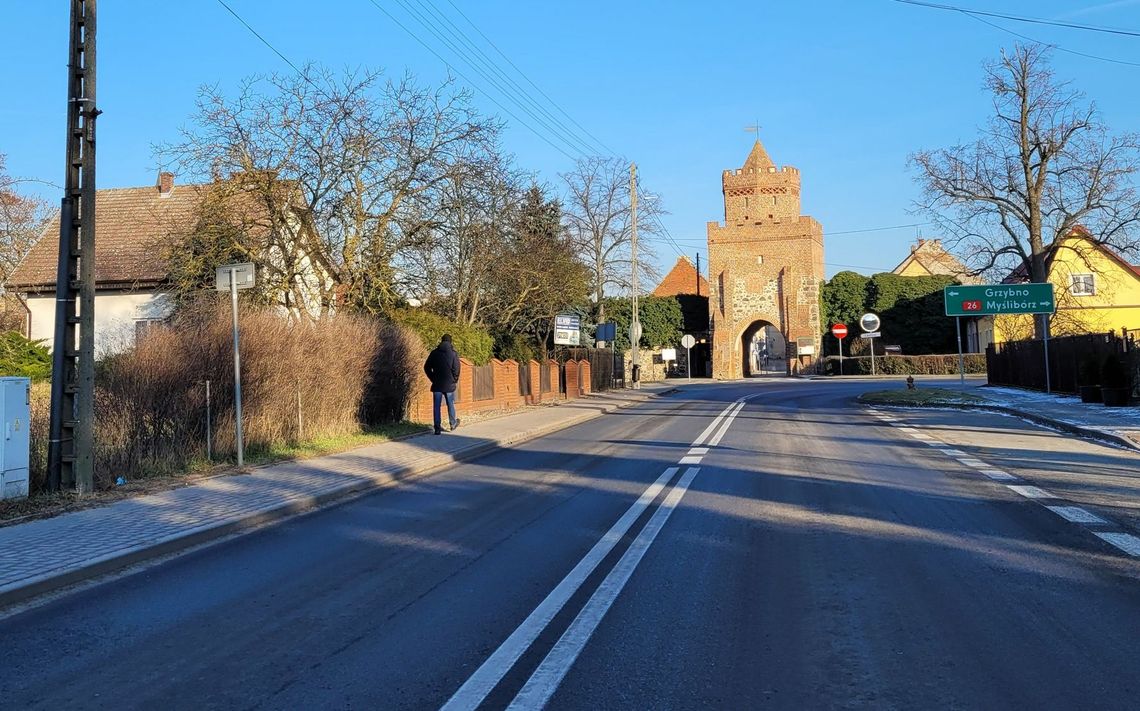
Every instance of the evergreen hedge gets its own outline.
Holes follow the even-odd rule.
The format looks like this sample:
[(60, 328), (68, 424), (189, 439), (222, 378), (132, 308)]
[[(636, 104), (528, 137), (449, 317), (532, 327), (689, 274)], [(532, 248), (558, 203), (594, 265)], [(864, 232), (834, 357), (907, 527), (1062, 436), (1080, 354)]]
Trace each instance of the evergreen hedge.
[[(875, 356), (875, 373), (881, 375), (957, 375), (959, 371), (958, 354), (922, 355), (917, 356), (897, 355)], [(844, 375), (871, 375), (871, 356), (843, 357), (842, 367)], [(985, 354), (964, 354), (965, 373), (978, 374), (986, 372)], [(827, 375), (839, 375), (839, 357), (829, 356), (824, 359), (823, 372)]]

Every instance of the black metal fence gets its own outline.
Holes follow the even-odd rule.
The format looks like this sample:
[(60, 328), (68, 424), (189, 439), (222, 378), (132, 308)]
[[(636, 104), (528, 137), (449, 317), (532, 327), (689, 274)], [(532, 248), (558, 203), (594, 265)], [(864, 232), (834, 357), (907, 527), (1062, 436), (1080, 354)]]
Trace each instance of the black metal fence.
[(591, 368), (591, 392), (598, 392), (606, 391), (619, 386), (615, 381), (615, 353), (612, 349), (582, 348), (567, 348), (559, 350), (556, 354), (556, 360), (564, 367), (565, 362), (569, 360), (588, 360)]
[[(1120, 357), (1124, 363), (1130, 363), (1129, 372), (1135, 371), (1135, 364), (1140, 362), (1140, 353), (1133, 347), (1129, 353), (1131, 343), (1111, 333), (1077, 335), (1052, 338), (1048, 341), (1049, 383), (1053, 392), (1078, 393), (1081, 362), (1091, 358), (1099, 365), (1110, 355)], [(986, 348), (986, 362), (988, 383), (1046, 390), (1045, 343), (1041, 340), (1027, 340), (992, 344)], [(1132, 382), (1140, 382), (1134, 378)]]

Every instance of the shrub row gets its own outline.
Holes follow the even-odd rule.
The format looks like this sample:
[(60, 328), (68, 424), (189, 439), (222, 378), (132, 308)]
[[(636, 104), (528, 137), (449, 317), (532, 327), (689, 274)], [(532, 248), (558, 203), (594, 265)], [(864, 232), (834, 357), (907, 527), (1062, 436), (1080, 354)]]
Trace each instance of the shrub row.
[[(875, 356), (875, 373), (886, 375), (956, 375), (959, 371), (959, 363), (957, 354), (947, 355), (925, 355), (915, 356), (897, 355)], [(843, 375), (870, 375), (872, 370), (871, 357), (866, 356), (842, 358)], [(986, 372), (985, 354), (965, 354), (964, 358), (965, 372), (973, 374)], [(829, 356), (824, 359), (823, 372), (828, 375), (839, 375), (839, 357)]]
[[(373, 425), (402, 419), (421, 375), (425, 351), (418, 338), (403, 327), (364, 317), (339, 316), (314, 323), (294, 324), (271, 312), (246, 308), (241, 315), (243, 423), (247, 451), (252, 455), (272, 447), (312, 439), (353, 434)], [(212, 306), (187, 310), (167, 326), (150, 330), (133, 348), (99, 362), (96, 384), (96, 485), (108, 486), (117, 478), (181, 471), (206, 457), (206, 381), (210, 382), (211, 433), (216, 458), (228, 458), (235, 452), (232, 341), (229, 310)], [(46, 410), (47, 388), (37, 388), (33, 423), (35, 443), (33, 489), (43, 482), (47, 423)]]
[(469, 359), (477, 365), (484, 365), (490, 362), (494, 349), (494, 339), (488, 332), (475, 326), (460, 325), (444, 317), (421, 308), (399, 310), (393, 313), (392, 319), (418, 335), (424, 346), (429, 349), (434, 348), (444, 334), (451, 334), (455, 349), (460, 355)]

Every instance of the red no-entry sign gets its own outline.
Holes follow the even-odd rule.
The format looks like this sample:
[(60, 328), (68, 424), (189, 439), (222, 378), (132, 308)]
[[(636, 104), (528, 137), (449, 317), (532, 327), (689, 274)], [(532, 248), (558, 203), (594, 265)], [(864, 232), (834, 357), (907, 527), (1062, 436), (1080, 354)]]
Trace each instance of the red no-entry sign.
[(836, 338), (843, 339), (847, 335), (848, 331), (846, 324), (838, 323), (840, 324), (834, 324), (831, 328), (831, 332)]

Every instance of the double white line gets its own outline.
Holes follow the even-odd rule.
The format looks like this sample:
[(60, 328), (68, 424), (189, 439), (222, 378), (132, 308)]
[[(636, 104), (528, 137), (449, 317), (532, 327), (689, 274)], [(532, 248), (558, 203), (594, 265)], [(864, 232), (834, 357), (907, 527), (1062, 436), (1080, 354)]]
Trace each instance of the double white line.
[[(648, 488), (523, 622), (455, 693), (441, 711), (465, 711), (477, 708), (545, 629), (601, 562), (613, 549), (679, 471), (681, 467), (669, 467)], [(522, 688), (511, 704), (510, 709), (540, 709), (546, 704), (627, 582), (699, 472), (700, 467), (688, 467), (626, 551)], [(693, 443), (691, 447), (700, 448), (706, 441), (711, 448), (719, 443), (750, 396), (739, 399), (726, 407)], [(681, 461), (686, 464), (695, 458), (691, 450)]]

